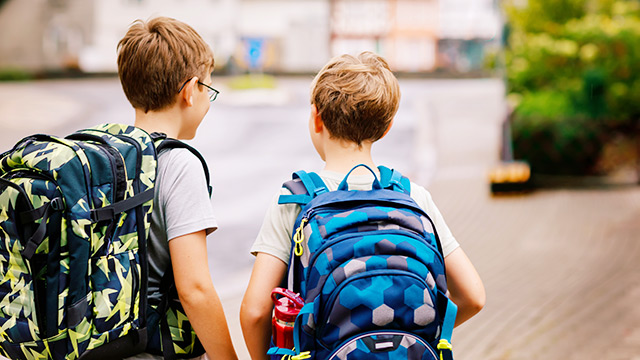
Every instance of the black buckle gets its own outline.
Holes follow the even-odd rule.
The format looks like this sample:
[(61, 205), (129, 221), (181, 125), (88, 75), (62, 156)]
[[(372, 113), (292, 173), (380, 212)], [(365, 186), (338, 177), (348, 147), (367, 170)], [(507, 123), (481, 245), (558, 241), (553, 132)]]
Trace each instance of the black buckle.
[(153, 141), (162, 140), (166, 139), (167, 137), (166, 133), (158, 132), (154, 132), (150, 134), (150, 136)]
[(63, 198), (57, 197), (53, 199), (52, 199), (50, 203), (51, 208), (55, 211), (60, 211), (64, 210), (64, 203), (62, 199)]

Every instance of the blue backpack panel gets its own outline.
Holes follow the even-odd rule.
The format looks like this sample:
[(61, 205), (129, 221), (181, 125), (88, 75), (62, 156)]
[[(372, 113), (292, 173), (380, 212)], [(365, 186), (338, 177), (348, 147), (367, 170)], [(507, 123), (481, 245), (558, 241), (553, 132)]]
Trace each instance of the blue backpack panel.
[(295, 223), (288, 277), (289, 288), (303, 297), (305, 304), (296, 319), (294, 330), (295, 349), (270, 349), (269, 355), (288, 355), (295, 359), (452, 359), (450, 341), (457, 310), (455, 304), (447, 298), (444, 258), (436, 230), (432, 221), (410, 196), (410, 181), (394, 170), (379, 166), (381, 180), (374, 175), (372, 190), (362, 191), (348, 190), (347, 178), (358, 165), (348, 173), (336, 191), (328, 191), (318, 174), (301, 171), (294, 173), (293, 179), (283, 185), (293, 194), (280, 196), (279, 204), (293, 203), (300, 204), (302, 209)]

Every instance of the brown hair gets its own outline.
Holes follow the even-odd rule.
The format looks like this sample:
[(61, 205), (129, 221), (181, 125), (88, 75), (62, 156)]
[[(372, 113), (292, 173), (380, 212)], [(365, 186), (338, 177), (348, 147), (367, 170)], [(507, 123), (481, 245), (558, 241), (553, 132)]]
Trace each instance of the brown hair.
[(311, 85), (311, 103), (315, 105), (322, 120), (330, 135), (336, 138), (348, 140), (360, 145), (366, 140), (376, 141), (384, 135), (399, 107), (400, 91), (397, 80), (391, 71), (386, 61), (381, 57), (371, 52), (363, 52), (356, 57), (349, 55), (343, 55), (335, 57), (329, 61), (314, 79)]
[(177, 93), (182, 83), (192, 77), (197, 76), (202, 79), (213, 70), (214, 60), (212, 51), (197, 32), (190, 26), (180, 21), (165, 17), (157, 17), (145, 22), (141, 20), (136, 20), (118, 44), (118, 73), (126, 96), (134, 108), (141, 109), (147, 112), (151, 110), (160, 110), (171, 105), (175, 102)]

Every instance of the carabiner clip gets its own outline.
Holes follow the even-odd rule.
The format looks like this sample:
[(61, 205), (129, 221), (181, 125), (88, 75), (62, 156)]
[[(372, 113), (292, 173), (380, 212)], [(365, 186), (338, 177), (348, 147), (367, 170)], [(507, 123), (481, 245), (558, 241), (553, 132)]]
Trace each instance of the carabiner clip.
[(300, 225), (296, 231), (295, 236), (294, 234), (293, 240), (295, 244), (294, 250), (294, 254), (297, 256), (301, 256), (302, 255), (304, 250), (302, 244), (304, 240), (304, 226), (307, 222), (308, 221), (305, 217), (301, 221)]

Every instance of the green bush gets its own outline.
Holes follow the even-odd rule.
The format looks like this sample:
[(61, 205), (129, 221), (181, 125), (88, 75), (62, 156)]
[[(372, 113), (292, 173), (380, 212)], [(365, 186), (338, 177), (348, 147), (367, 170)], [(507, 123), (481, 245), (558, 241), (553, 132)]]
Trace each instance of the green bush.
[(532, 170), (536, 172), (567, 174), (590, 174), (605, 139), (616, 133), (632, 134), (631, 129), (636, 129), (640, 116), (640, 17), (640, 2), (628, 0), (528, 0), (526, 7), (521, 7), (522, 1), (505, 1), (509, 33), (504, 55), (508, 93), (523, 100), (514, 110), (513, 138), (515, 156), (533, 161)]
[(29, 80), (33, 78), (32, 74), (24, 70), (16, 68), (0, 68), (0, 81), (20, 81)]
[(563, 93), (550, 91), (530, 94), (523, 98), (515, 113), (512, 121), (513, 145), (513, 150), (515, 158), (528, 161), (534, 173), (561, 175), (578, 175), (593, 174), (595, 165), (600, 155), (604, 140), (601, 125), (583, 115), (576, 113), (570, 97)]

